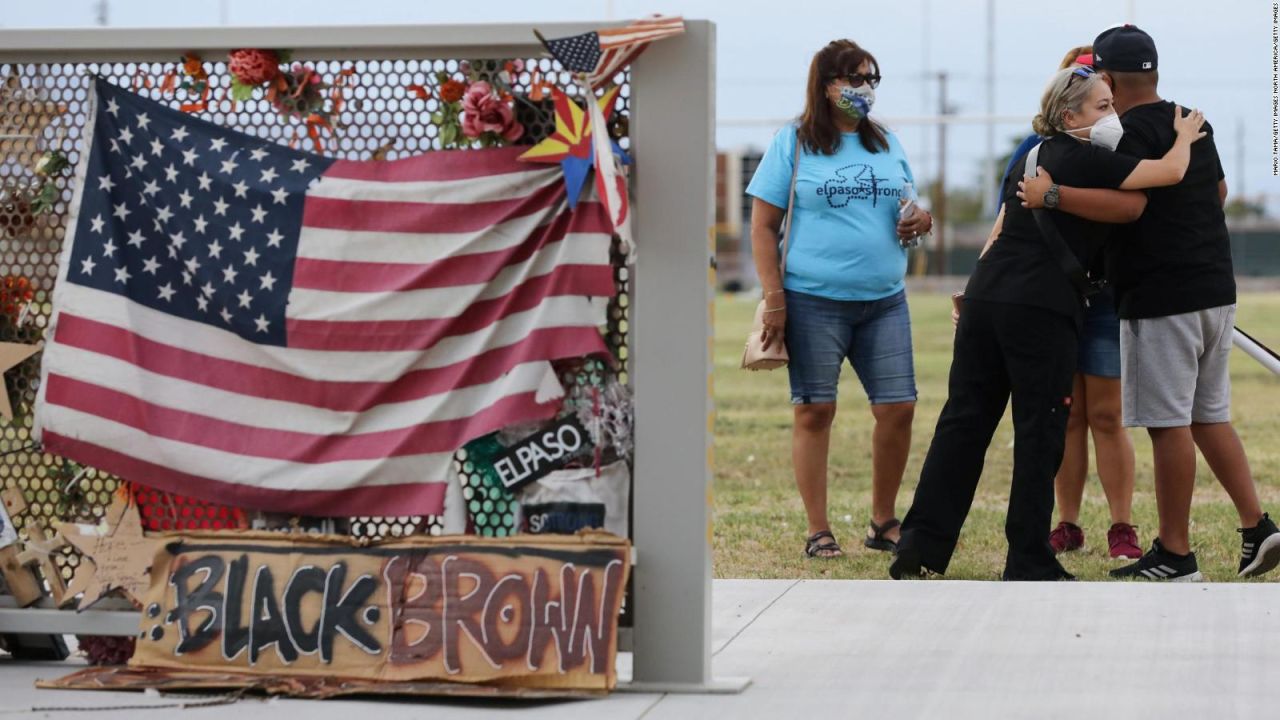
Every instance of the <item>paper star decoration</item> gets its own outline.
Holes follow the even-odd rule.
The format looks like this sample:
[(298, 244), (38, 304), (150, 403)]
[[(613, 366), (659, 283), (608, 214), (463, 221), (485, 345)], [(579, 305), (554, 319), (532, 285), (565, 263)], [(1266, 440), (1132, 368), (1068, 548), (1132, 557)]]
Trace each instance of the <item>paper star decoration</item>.
[[(24, 361), (42, 349), (43, 343), (32, 345), (17, 343), (0, 342), (0, 373), (6, 372)], [(0, 417), (10, 423), (13, 419), (13, 413), (7, 390), (7, 384), (0, 393)]]
[[(557, 88), (552, 88), (552, 96), (555, 110), (556, 128), (552, 134), (520, 156), (520, 160), (544, 163), (559, 163), (563, 170), (570, 208), (575, 208), (588, 173), (595, 161), (592, 139), (593, 128), (588, 113), (568, 96)], [(619, 86), (613, 86), (599, 98), (598, 105), (606, 122), (611, 115), (620, 90)], [(614, 154), (620, 156), (624, 163), (630, 162), (625, 153), (616, 142), (610, 141)], [(607, 132), (606, 128), (601, 128), (601, 132)]]
[(60, 523), (59, 533), (83, 555), (82, 560), (66, 592), (66, 599), (69, 603), (77, 594), (83, 594), (76, 607), (77, 611), (86, 609), (110, 592), (119, 589), (139, 608), (150, 586), (149, 571), (157, 551), (166, 543), (160, 539), (150, 539), (144, 536), (136, 506), (126, 498), (118, 494), (102, 520), (97, 526), (72, 523)]

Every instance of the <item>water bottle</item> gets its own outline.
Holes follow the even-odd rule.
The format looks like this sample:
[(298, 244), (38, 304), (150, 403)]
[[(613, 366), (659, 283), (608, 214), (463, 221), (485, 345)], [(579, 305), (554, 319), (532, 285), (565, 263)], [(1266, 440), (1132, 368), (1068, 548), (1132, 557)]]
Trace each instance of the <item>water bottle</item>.
[[(917, 207), (918, 196), (916, 193), (913, 183), (904, 178), (901, 194), (901, 198), (907, 201), (900, 206), (899, 217), (900, 221), (904, 220), (913, 214)], [(921, 235), (916, 235), (902, 241), (903, 248), (914, 248), (919, 246), (921, 242)]]

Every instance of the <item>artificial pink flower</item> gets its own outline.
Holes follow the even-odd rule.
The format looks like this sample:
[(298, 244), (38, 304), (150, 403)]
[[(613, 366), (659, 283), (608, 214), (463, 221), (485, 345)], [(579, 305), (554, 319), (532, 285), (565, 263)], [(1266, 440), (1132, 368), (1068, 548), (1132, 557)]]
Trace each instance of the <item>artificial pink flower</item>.
[(508, 104), (495, 96), (489, 82), (479, 81), (472, 84), (467, 90), (462, 100), (463, 117), (462, 122), (463, 133), (468, 137), (477, 138), (487, 132), (495, 133), (508, 142), (513, 142), (523, 136), (524, 128), (515, 120), (513, 110)]

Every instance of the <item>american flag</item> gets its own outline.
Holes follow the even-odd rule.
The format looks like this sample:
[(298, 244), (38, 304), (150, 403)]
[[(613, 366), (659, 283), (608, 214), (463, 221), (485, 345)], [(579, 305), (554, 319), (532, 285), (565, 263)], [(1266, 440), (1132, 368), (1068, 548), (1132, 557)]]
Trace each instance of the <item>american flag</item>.
[(586, 201), (569, 211), (559, 170), (516, 162), (522, 148), (437, 152), (395, 161), (343, 161), (309, 154), (199, 120), (97, 80), (95, 109), (85, 133), (91, 144), (78, 170), (75, 208), (63, 252), (37, 404), (37, 430), (46, 450), (148, 486), (240, 507), (318, 515), (439, 515), (453, 452), (469, 440), (510, 424), (552, 416), (563, 392), (548, 360), (606, 352), (599, 330), (614, 286), (609, 256), (611, 225), (599, 202)]
[(588, 84), (594, 89), (612, 81), (616, 74), (635, 60), (650, 42), (683, 33), (684, 25), (682, 18), (660, 16), (634, 21), (625, 27), (606, 29), (563, 38), (547, 39), (538, 34), (539, 38), (550, 53), (565, 69), (586, 75)]

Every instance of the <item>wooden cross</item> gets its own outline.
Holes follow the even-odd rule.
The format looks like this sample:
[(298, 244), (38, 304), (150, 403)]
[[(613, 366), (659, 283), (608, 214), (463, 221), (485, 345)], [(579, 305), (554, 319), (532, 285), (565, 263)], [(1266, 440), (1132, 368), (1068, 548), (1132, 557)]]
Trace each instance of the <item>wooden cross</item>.
[(37, 144), (44, 136), (46, 128), (67, 110), (66, 105), (45, 99), (46, 92), (24, 86), (16, 71), (11, 71), (0, 86), (0, 103), (6, 103), (8, 111), (0, 116), (0, 155), (9, 155), (23, 165), (29, 165), (38, 155)]
[[(54, 558), (57, 551), (68, 543), (59, 534), (51, 538), (46, 535), (43, 528), (29, 517), (25, 528), (28, 540), (25, 544), (25, 550), (16, 554), (16, 562), (22, 566), (38, 566), (48, 585), (55, 605), (61, 605), (66, 594), (66, 587)], [(19, 488), (8, 488), (0, 493), (0, 499), (11, 518), (25, 512), (28, 506)]]
[(0, 573), (9, 592), (14, 598), (19, 607), (26, 607), (36, 602), (44, 593), (34, 573), (19, 560), (19, 548), (16, 540), (11, 544), (0, 548)]

